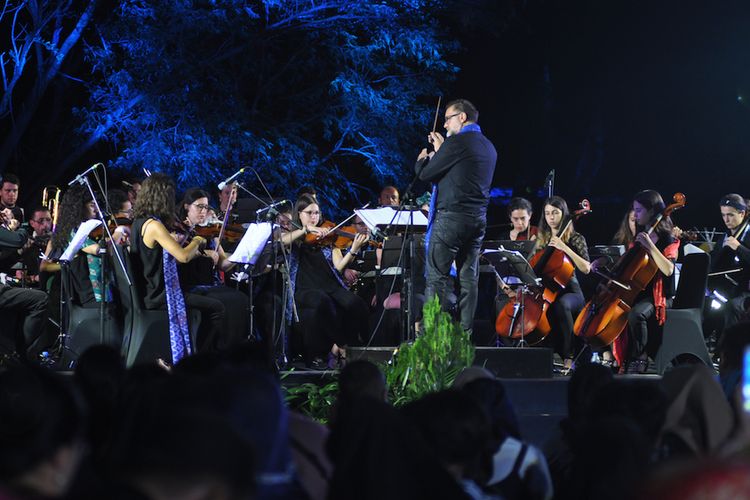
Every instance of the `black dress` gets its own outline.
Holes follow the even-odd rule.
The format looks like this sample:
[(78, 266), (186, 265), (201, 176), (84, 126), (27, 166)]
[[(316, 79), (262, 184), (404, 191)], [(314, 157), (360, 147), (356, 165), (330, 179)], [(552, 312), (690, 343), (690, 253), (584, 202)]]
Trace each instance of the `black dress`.
[[(134, 220), (131, 230), (131, 241), (130, 252), (133, 257), (132, 262), (134, 268), (132, 278), (136, 280), (137, 288), (143, 294), (144, 306), (148, 309), (166, 309), (166, 298), (163, 260), (163, 248), (158, 244), (153, 248), (148, 248), (143, 240), (143, 227), (150, 220), (157, 220), (152, 218), (139, 218)], [(198, 350), (213, 346), (216, 339), (220, 339), (225, 315), (225, 306), (221, 301), (211, 297), (190, 293), (183, 291), (185, 303), (188, 308), (198, 309), (201, 314), (201, 323), (198, 335)]]
[(306, 359), (310, 360), (327, 355), (334, 343), (342, 346), (362, 340), (369, 330), (368, 320), (369, 314), (367, 306), (362, 299), (341, 285), (331, 269), (332, 263), (328, 261), (322, 250), (313, 246), (301, 245), (298, 252), (299, 264), (295, 286), (295, 300), (300, 320)]

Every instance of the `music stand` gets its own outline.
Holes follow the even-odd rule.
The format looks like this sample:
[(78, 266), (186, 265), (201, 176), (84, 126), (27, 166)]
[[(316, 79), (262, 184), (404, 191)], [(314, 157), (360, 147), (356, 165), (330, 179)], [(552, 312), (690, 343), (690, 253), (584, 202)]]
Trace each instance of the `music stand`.
[(252, 270), (258, 262), (266, 247), (271, 238), (273, 227), (270, 222), (249, 224), (234, 252), (228, 258), (229, 261), (243, 266), (244, 272), (247, 276), (248, 282), (248, 304), (250, 321), (249, 322), (249, 331), (251, 335), (254, 333), (254, 327), (253, 274)]
[(527, 345), (524, 336), (525, 312), (525, 295), (530, 293), (531, 287), (537, 287), (541, 286), (541, 278), (537, 277), (532, 267), (526, 259), (520, 252), (503, 248), (495, 250), (485, 250), (482, 255), (496, 270), (498, 265), (505, 266), (518, 281), (510, 286), (513, 286), (519, 299), (514, 306), (514, 311), (508, 335), (511, 339), (518, 318), (520, 313), (521, 325), (521, 336), (518, 347), (526, 347)]
[[(359, 209), (354, 211), (373, 234), (381, 233), (381, 228), (388, 235), (392, 230), (402, 232), (405, 237), (401, 247), (405, 249), (407, 242), (409, 247), (408, 265), (400, 265), (404, 270), (402, 281), (402, 307), (405, 307), (405, 340), (409, 341), (414, 339), (414, 293), (412, 289), (412, 272), (414, 265), (415, 246), (413, 237), (415, 233), (424, 233), (427, 229), (428, 220), (422, 212), (414, 207), (382, 207), (375, 209)], [(371, 335), (371, 339), (376, 332), (374, 331)], [(403, 260), (399, 255), (399, 261)]]

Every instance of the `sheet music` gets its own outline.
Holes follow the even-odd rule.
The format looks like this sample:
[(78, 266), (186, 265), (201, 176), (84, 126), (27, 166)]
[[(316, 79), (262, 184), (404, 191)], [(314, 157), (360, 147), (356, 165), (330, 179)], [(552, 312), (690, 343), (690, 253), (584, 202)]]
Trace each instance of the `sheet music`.
[(235, 263), (254, 265), (257, 261), (272, 233), (272, 224), (268, 222), (250, 224), (233, 254), (228, 257), (228, 260)]
[(59, 260), (69, 262), (74, 258), (77, 253), (82, 247), (84, 242), (90, 233), (103, 223), (97, 219), (92, 219), (82, 223), (77, 230), (72, 240)]
[(390, 224), (397, 225), (427, 226), (428, 220), (421, 211), (414, 211), (402, 210), (394, 217), (396, 209), (392, 207), (383, 207), (375, 209), (355, 209), (354, 211), (367, 226), (370, 231), (374, 231), (377, 225), (386, 226)]

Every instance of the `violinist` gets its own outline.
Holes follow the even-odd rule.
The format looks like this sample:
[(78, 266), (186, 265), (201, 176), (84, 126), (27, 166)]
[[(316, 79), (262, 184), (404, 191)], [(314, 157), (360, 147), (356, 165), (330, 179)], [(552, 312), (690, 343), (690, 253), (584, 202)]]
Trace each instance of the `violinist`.
[[(80, 306), (90, 308), (98, 307), (101, 302), (113, 302), (111, 289), (112, 276), (105, 277), (103, 273), (102, 258), (100, 251), (100, 244), (92, 236), (88, 236), (84, 242), (82, 247), (70, 262), (70, 272), (75, 299)], [(49, 248), (45, 255), (54, 255), (58, 257), (65, 251), (80, 225), (84, 222), (97, 217), (96, 206), (89, 192), (85, 186), (77, 184), (70, 187), (63, 196), (58, 211), (58, 223)], [(43, 263), (41, 268), (47, 271), (56, 271), (60, 265)]]
[(718, 286), (720, 293), (730, 301), (725, 305), (724, 329), (740, 321), (747, 311), (747, 300), (750, 296), (750, 232), (748, 228), (748, 206), (746, 200), (738, 194), (731, 193), (724, 196), (720, 201), (720, 207), (721, 215), (727, 230), (726, 234), (721, 244), (716, 246), (711, 254), (712, 272), (726, 271), (736, 269), (742, 270), (729, 276), (738, 284), (734, 285), (727, 279), (716, 280), (723, 284), (725, 283), (730, 286)]
[[(170, 232), (175, 226), (175, 189), (173, 181), (165, 174), (154, 173), (144, 181), (138, 196), (130, 238), (130, 251), (133, 267), (133, 278), (142, 282), (138, 286), (143, 292), (144, 305), (148, 309), (168, 309), (170, 329), (179, 332), (179, 340), (188, 335), (183, 327), (187, 324), (187, 313), (185, 306), (200, 310), (202, 319), (198, 339), (199, 347), (212, 345), (214, 338), (220, 338), (224, 322), (225, 306), (220, 300), (183, 291), (180, 286), (175, 262), (187, 263), (199, 256), (201, 248), (207, 243), (203, 237), (195, 236), (183, 248)], [(192, 351), (194, 346), (190, 345), (188, 349)], [(184, 302), (179, 300), (182, 295)]]
[(132, 225), (133, 211), (133, 205), (127, 193), (118, 189), (110, 189), (107, 195), (107, 200), (109, 208), (112, 212), (112, 219), (114, 223), (114, 228), (112, 231), (113, 239), (118, 243), (126, 242), (129, 236), (130, 226)]
[(237, 198), (237, 194), (236, 189), (233, 183), (230, 183), (226, 185), (219, 191), (218, 195), (219, 205), (218, 210), (215, 211), (215, 215), (219, 220), (223, 220), (230, 205), (234, 204)]
[(507, 209), (507, 213), (511, 223), (512, 227), (507, 233), (501, 235), (501, 239), (516, 241), (519, 240), (535, 240), (537, 236), (538, 227), (531, 225), (531, 218), (533, 214), (532, 204), (526, 199), (521, 197), (515, 197), (511, 199)]
[[(312, 242), (327, 235), (330, 230), (320, 227), (321, 215), (319, 206), (313, 198), (305, 195), (299, 197), (294, 207), (294, 222), (300, 227), (282, 235), (283, 243), (291, 246), (290, 257), (290, 280), (303, 333), (304, 355), (309, 366), (316, 369), (331, 367), (345, 358), (345, 345), (364, 337), (368, 330), (368, 308), (362, 299), (347, 289), (342, 278), (343, 271), (353, 262), (368, 238), (364, 233), (356, 235), (349, 250), (345, 253), (337, 248), (303, 243), (307, 236)], [(287, 308), (287, 319), (292, 320), (291, 302)], [(328, 363), (324, 359), (327, 355)]]
[(658, 334), (666, 318), (667, 299), (674, 295), (674, 263), (678, 255), (679, 241), (674, 238), (672, 232), (673, 224), (670, 217), (664, 217), (650, 236), (644, 229), (653, 225), (666, 206), (660, 194), (653, 190), (644, 190), (635, 195), (632, 207), (636, 223), (637, 233), (634, 239), (634, 243), (642, 246), (659, 269), (654, 278), (635, 300), (628, 315), (626, 335), (620, 335), (616, 342), (616, 349), (620, 351), (623, 343), (627, 343), (625, 351), (625, 363), (621, 365), (620, 372), (635, 373), (645, 373), (648, 367), (648, 352), (655, 353), (658, 346), (658, 337), (649, 335), (649, 331)]
[[(248, 334), (247, 318), (248, 300), (246, 295), (239, 291), (226, 286), (220, 279), (218, 271), (229, 271), (234, 265), (227, 257), (217, 237), (209, 238), (203, 253), (186, 263), (178, 265), (181, 286), (184, 291), (194, 294), (219, 300), (225, 305), (223, 333), (222, 338), (215, 338), (219, 348), (227, 347), (246, 338)], [(205, 222), (208, 211), (208, 193), (200, 189), (193, 188), (186, 191), (178, 209), (178, 215), (188, 229), (193, 230)]]
[[(553, 196), (545, 200), (543, 214), (540, 220), (536, 243), (537, 251), (541, 251), (548, 245), (563, 252), (571, 261), (577, 270), (585, 274), (590, 273), (590, 267), (587, 243), (583, 235), (575, 231), (572, 221), (563, 235), (558, 233), (568, 224), (571, 215), (565, 200), (558, 196)], [(547, 313), (547, 317), (550, 323), (552, 339), (556, 352), (561, 356), (565, 369), (569, 370), (572, 366), (574, 354), (573, 337), (574, 316), (583, 308), (585, 301), (580, 285), (574, 274), (567, 287), (561, 292), (550, 306)]]

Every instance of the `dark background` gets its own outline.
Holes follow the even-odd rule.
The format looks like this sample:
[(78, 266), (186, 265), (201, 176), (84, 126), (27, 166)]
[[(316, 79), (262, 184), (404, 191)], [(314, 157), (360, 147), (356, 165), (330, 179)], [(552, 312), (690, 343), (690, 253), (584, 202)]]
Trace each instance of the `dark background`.
[(591, 199), (594, 213), (577, 225), (591, 242), (605, 242), (611, 237), (635, 192), (648, 188), (659, 190), (668, 202), (675, 190), (687, 194), (687, 206), (673, 217), (682, 228), (721, 225), (717, 206), (720, 196), (732, 191), (746, 196), (749, 182), (750, 74), (748, 51), (750, 44), (750, 8), (747, 2), (614, 1), (510, 2), (494, 11), (508, 23), (491, 35), (468, 27), (460, 33), (467, 52), (461, 56), (462, 68), (454, 93), (476, 101), (483, 130), (497, 146), (499, 158), (494, 185), (513, 187), (514, 194), (529, 194), (539, 214), (542, 200), (535, 196), (550, 169), (556, 169), (555, 193), (567, 199), (572, 208), (582, 196)]
[[(556, 170), (555, 193), (567, 199), (572, 208), (583, 197), (590, 199), (595, 212), (577, 225), (592, 244), (609, 241), (635, 192), (648, 188), (659, 190), (667, 201), (676, 190), (687, 194), (687, 207), (673, 217), (682, 228), (721, 226), (716, 203), (728, 191), (746, 195), (749, 183), (750, 89), (750, 7), (746, 1), (626, 1), (620, 0), (456, 1), (440, 21), (463, 47), (451, 60), (462, 68), (451, 88), (444, 89), (445, 100), (464, 96), (479, 107), (482, 129), (498, 148), (499, 158), (494, 183), (496, 190), (490, 223), (505, 222), (505, 204), (511, 194), (529, 197), (541, 214), (541, 189), (548, 171)], [(41, 185), (52, 183), (63, 185), (88, 164), (106, 160), (113, 152), (112, 145), (98, 144), (65, 172), (55, 172), (51, 158), (59, 145), (73, 140), (69, 109), (86, 103), (75, 81), (63, 77), (51, 90), (19, 150), (22, 206), (38, 204)], [(81, 51), (70, 54), (67, 73), (86, 71)], [(52, 130), (58, 142), (34, 143), (34, 136), (49, 136)], [(414, 158), (404, 158), (404, 170), (410, 169)], [(49, 150), (49, 157), (31, 154)], [(414, 157), (423, 145), (414, 144)]]

